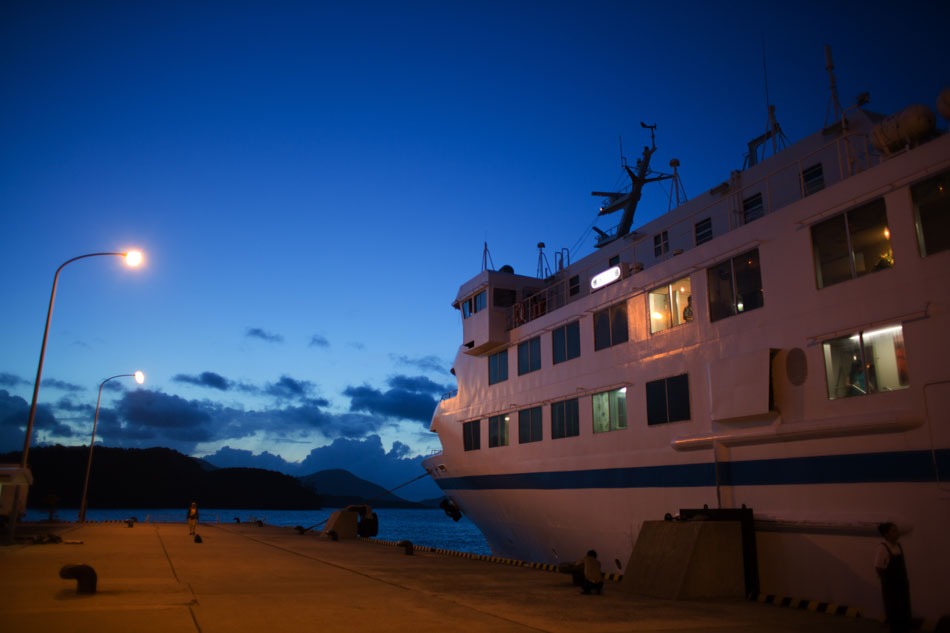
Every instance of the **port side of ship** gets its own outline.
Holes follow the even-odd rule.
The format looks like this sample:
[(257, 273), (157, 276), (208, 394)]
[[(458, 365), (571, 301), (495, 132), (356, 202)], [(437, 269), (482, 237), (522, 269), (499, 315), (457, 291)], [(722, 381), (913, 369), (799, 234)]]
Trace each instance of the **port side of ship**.
[(849, 605), (869, 617), (881, 617), (880, 584), (873, 567), (880, 522), (892, 521), (901, 528), (915, 613), (931, 622), (950, 611), (950, 476), (950, 136), (940, 132), (934, 114), (918, 107), (885, 119), (857, 105), (811, 136), (759, 159), (760, 146), (783, 140), (777, 123), (751, 145), (744, 170), (732, 172), (721, 184), (633, 230), (632, 219), (641, 186), (675, 186), (677, 173), (664, 184), (649, 166), (655, 147), (652, 138), (635, 167), (625, 167), (632, 186), (625, 193), (604, 193), (604, 212), (624, 212), (616, 232), (600, 231), (597, 250), (575, 262), (559, 252), (553, 271), (530, 276), (488, 266), (461, 286), (453, 305), (460, 313), (463, 337), (453, 368), (459, 388), (439, 403), (431, 424), (443, 447), (424, 464), (449, 499), (480, 528), (496, 556), (546, 563), (572, 562), (594, 547), (608, 572), (624, 573), (644, 523), (679, 515), (682, 509), (749, 509), (754, 519), (758, 593)]

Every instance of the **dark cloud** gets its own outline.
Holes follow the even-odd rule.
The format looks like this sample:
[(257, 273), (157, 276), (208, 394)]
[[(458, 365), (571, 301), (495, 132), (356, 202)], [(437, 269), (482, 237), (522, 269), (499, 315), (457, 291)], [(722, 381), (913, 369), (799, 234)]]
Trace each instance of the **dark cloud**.
[(178, 374), (173, 377), (171, 381), (210, 388), (222, 391), (226, 391), (230, 389), (232, 385), (226, 378), (214, 372), (206, 371), (196, 376), (183, 374)]
[(285, 375), (280, 378), (276, 383), (272, 383), (267, 386), (264, 391), (269, 395), (282, 399), (298, 399), (307, 396), (314, 388), (313, 383), (303, 380), (297, 380)]
[(324, 337), (316, 334), (312, 336), (308, 346), (311, 347), (316, 347), (329, 348), (330, 344), (328, 340)]
[(125, 394), (115, 408), (123, 422), (115, 425), (103, 425), (102, 437), (116, 444), (120, 439), (144, 440), (172, 440), (176, 443), (196, 443), (213, 439), (211, 416), (202, 403), (186, 400), (180, 397), (146, 389), (138, 389)]
[(284, 341), (283, 336), (266, 331), (261, 328), (246, 328), (245, 335), (250, 338), (257, 338), (272, 343), (280, 343)]
[(31, 382), (11, 373), (5, 372), (0, 372), (0, 386), (7, 387), (18, 387), (32, 384)]
[(392, 418), (410, 420), (428, 423), (438, 401), (432, 394), (445, 393), (449, 389), (424, 377), (395, 376), (389, 379), (390, 389), (384, 392), (366, 385), (346, 388), (343, 393), (351, 399), (350, 410), (366, 412)]
[(61, 380), (50, 378), (43, 378), (41, 385), (44, 387), (56, 389), (69, 392), (76, 392), (83, 391), (85, 388), (81, 386)]
[[(24, 398), (10, 394), (8, 391), (0, 389), (0, 450), (22, 450), (26, 429), (29, 417), (30, 405)], [(69, 439), (77, 436), (72, 427), (59, 420), (49, 406), (40, 403), (37, 407), (31, 440), (31, 444), (41, 441), (45, 436), (51, 436)]]
[(391, 355), (392, 359), (399, 364), (414, 367), (420, 370), (435, 373), (447, 373), (447, 366), (445, 362), (437, 357), (432, 355), (417, 358), (413, 358), (403, 355)]

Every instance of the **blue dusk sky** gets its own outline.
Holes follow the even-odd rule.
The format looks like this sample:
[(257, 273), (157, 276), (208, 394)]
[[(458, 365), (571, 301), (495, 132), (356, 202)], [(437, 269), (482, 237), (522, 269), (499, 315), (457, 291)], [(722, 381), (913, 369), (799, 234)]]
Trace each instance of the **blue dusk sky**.
[[(950, 4), (943, 2), (636, 2), (632, 1), (178, 2), (12, 0), (0, 6), (0, 268), (3, 290), (0, 335), (0, 451), (21, 450), (54, 271), (77, 254), (140, 248), (147, 258), (142, 269), (127, 269), (117, 256), (72, 262), (60, 275), (32, 444), (88, 444), (99, 383), (112, 375), (143, 370), (146, 384), (116, 378), (105, 389), (97, 439), (111, 447), (165, 446), (224, 465), (260, 465), (299, 473), (344, 466), (387, 487), (421, 473), (417, 458), (439, 448), (427, 425), (438, 397), (456, 387), (449, 370), (460, 341), (460, 316), (450, 305), (460, 284), (479, 271), (485, 242), (496, 265), (535, 275), (540, 241), (548, 255), (567, 247), (574, 261), (593, 250), (592, 224), (608, 230), (618, 219), (595, 217), (600, 200), (589, 193), (623, 184), (620, 148), (632, 164), (649, 137), (639, 122), (656, 123), (657, 168), (678, 157), (686, 194), (699, 195), (741, 167), (747, 141), (765, 132), (770, 101), (789, 140), (801, 139), (828, 122), (830, 98), (823, 45), (833, 49), (839, 95), (845, 107), (868, 90), (874, 112), (892, 113), (914, 102), (931, 105), (950, 78)], [(666, 192), (659, 186), (641, 203), (637, 225), (667, 210)]]

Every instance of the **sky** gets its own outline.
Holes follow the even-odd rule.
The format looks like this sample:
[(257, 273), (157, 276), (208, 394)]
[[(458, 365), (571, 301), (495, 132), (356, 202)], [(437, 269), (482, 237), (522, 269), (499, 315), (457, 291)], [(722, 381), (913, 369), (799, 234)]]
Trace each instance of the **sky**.
[[(419, 459), (440, 447), (427, 425), (439, 397), (456, 387), (450, 366), (461, 341), (461, 318), (451, 305), (460, 284), (480, 271), (486, 243), (495, 269), (509, 263), (518, 273), (536, 275), (541, 241), (548, 259), (567, 248), (572, 262), (593, 251), (592, 224), (608, 230), (617, 218), (597, 219), (599, 200), (589, 193), (623, 184), (621, 156), (634, 162), (649, 138), (639, 122), (656, 123), (657, 169), (676, 157), (686, 195), (699, 195), (741, 167), (747, 141), (765, 132), (770, 102), (788, 139), (797, 140), (829, 123), (830, 91), (823, 46), (832, 47), (838, 93), (845, 108), (869, 91), (869, 109), (889, 115), (912, 103), (932, 104), (950, 80), (950, 50), (944, 38), (950, 7), (946, 2), (759, 2), (511, 1), (297, 2), (277, 1), (58, 2), (11, 0), (0, 8), (0, 451), (21, 451), (54, 274), (59, 264), (81, 254), (142, 249), (146, 263), (133, 270), (111, 255), (69, 263), (59, 276), (32, 444), (89, 445), (99, 385), (113, 375), (144, 371), (143, 386), (124, 376), (105, 383), (96, 441), (112, 447), (169, 447), (223, 466), (261, 466), (301, 475), (339, 466), (391, 489), (421, 474)], [(636, 225), (666, 211), (668, 190), (645, 193)], [(432, 482), (420, 482), (398, 492), (410, 499), (436, 495)]]

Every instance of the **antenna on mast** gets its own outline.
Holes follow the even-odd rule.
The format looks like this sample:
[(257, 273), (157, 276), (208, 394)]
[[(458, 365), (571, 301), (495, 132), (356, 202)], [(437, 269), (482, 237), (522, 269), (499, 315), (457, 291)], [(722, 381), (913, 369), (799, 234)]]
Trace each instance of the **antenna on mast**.
[(830, 101), (828, 109), (826, 113), (825, 127), (829, 126), (829, 117), (833, 114), (835, 119), (842, 121), (842, 126), (846, 128), (847, 122), (845, 118), (841, 107), (837, 90), (836, 79), (834, 72), (834, 64), (832, 58), (831, 46), (826, 44), (824, 48), (826, 67), (829, 76), (830, 86)]
[(495, 270), (488, 247), (486, 240), (483, 247), (482, 266), (482, 271), (488, 270), (488, 263), (492, 264), (490, 270)]
[(767, 68), (765, 56), (765, 46), (763, 37), (762, 50), (766, 105), (768, 114), (768, 120), (765, 133), (748, 142), (749, 152), (746, 157), (745, 168), (759, 164), (759, 150), (767, 141), (771, 140), (773, 156), (786, 147), (788, 140), (782, 131), (775, 115), (775, 106), (770, 103)]

